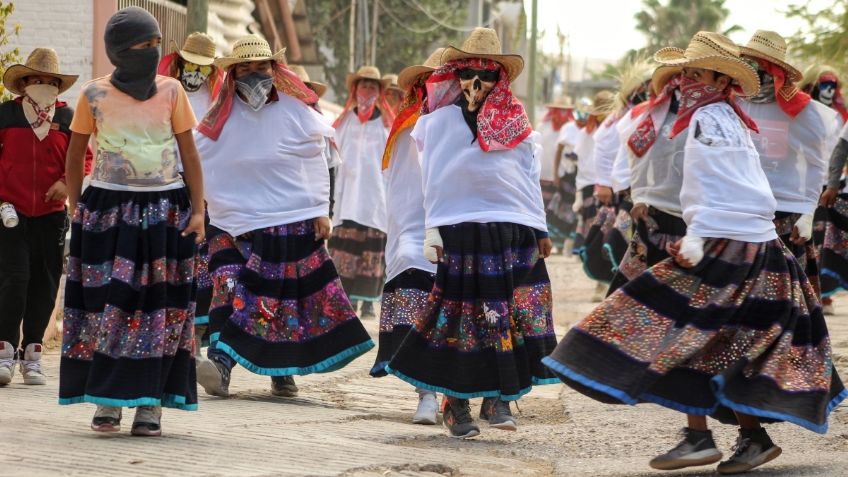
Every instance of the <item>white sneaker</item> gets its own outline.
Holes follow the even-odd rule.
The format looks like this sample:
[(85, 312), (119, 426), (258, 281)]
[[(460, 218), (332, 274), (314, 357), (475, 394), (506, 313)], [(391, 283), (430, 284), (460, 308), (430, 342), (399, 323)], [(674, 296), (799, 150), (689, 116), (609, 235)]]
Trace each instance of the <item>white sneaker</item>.
[(15, 366), (15, 350), (10, 342), (0, 341), (0, 385), (6, 385), (10, 383), (14, 374)]
[(20, 361), (20, 370), (23, 376), (25, 385), (46, 385), (46, 376), (42, 373), (41, 368), (42, 344), (31, 343), (25, 349), (23, 358)]
[(412, 420), (414, 424), (432, 425), (436, 425), (436, 415), (438, 408), (437, 398), (435, 393), (428, 391), (419, 391), (419, 403), (415, 414)]

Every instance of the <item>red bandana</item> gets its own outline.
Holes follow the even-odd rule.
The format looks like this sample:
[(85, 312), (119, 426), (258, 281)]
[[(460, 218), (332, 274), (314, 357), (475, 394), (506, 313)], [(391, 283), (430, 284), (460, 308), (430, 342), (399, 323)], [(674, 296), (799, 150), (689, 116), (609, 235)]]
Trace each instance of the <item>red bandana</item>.
[(403, 100), (399, 104), (399, 110), (391, 129), (384, 152), (382, 160), (382, 169), (384, 170), (389, 167), (391, 157), (396, 141), (398, 135), (403, 131), (414, 126), (420, 116), (422, 107), (426, 98), (426, 80), (429, 75), (421, 74), (415, 81), (415, 82), (406, 93)]
[[(218, 96), (197, 128), (198, 132), (214, 140), (218, 139), (231, 112), (234, 98), (236, 94), (234, 68), (234, 64), (229, 72)], [(274, 86), (278, 93), (282, 93), (302, 101), (309, 106), (319, 101), (317, 94), (306, 86), (296, 74), (280, 63), (274, 63)]]
[[(385, 97), (385, 92), (381, 87), (381, 91), (372, 104), (361, 107), (357, 104), (356, 93), (356, 82), (351, 87), (347, 101), (343, 110), (337, 117), (333, 124), (333, 128), (338, 128), (349, 111), (353, 111), (356, 108), (358, 119), (363, 123), (371, 119), (375, 107), (380, 111), (381, 117), (384, 127), (388, 128), (392, 126), (394, 119), (393, 111)], [(364, 110), (368, 110), (367, 116)]]
[[(158, 74), (178, 79), (178, 74), (177, 67), (178, 63), (176, 60), (179, 55), (175, 52), (163, 57), (159, 64), (158, 70)], [(220, 91), (224, 82), (224, 74), (221, 68), (215, 67), (215, 74), (209, 76), (207, 80), (207, 86), (210, 92), (210, 98), (212, 102), (214, 102)]]
[(837, 86), (831, 107), (838, 111), (844, 121), (848, 121), (848, 109), (842, 96), (840, 88), (841, 84), (838, 77), (833, 73), (828, 72), (821, 75), (817, 83), (830, 82), (834, 82)]
[(573, 111), (570, 109), (566, 109), (549, 107), (547, 112), (543, 119), (543, 122), (551, 122), (554, 131), (558, 131), (569, 121), (573, 119)]
[(627, 141), (628, 146), (636, 157), (643, 157), (657, 139), (657, 132), (650, 113), (659, 106), (670, 100), (676, 88), (680, 91), (679, 105), (676, 119), (668, 139), (672, 139), (688, 128), (692, 116), (697, 109), (707, 105), (723, 101), (727, 101), (746, 126), (753, 131), (758, 132), (757, 124), (740, 109), (736, 103), (732, 87), (720, 92), (717, 88), (696, 81), (679, 74), (672, 78), (663, 88), (660, 94), (652, 99), (648, 107), (649, 112)]
[(479, 58), (469, 58), (451, 61), (443, 65), (433, 73), (426, 83), (427, 91), (427, 105), (424, 114), (455, 103), (462, 93), (456, 72), (467, 68), (491, 71), (500, 70), (499, 79), (480, 108), (477, 115), (477, 137), (480, 148), (486, 152), (494, 150), (509, 150), (514, 148), (530, 135), (532, 127), (523, 106), (510, 90), (508, 77), (504, 68), (498, 63), (492, 60)]
[(776, 100), (782, 111), (790, 117), (794, 118), (809, 104), (812, 99), (807, 93), (801, 92), (795, 84), (786, 81), (784, 69), (774, 63), (761, 59), (757, 58), (759, 67), (774, 78), (775, 94)]

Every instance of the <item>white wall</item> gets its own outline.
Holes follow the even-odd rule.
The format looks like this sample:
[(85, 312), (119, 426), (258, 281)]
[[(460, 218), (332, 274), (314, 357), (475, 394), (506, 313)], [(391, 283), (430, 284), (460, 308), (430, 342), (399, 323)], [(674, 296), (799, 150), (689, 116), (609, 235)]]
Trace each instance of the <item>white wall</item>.
[(8, 30), (16, 23), (20, 23), (22, 27), (19, 36), (10, 42), (10, 47), (19, 47), (23, 63), (35, 47), (50, 47), (57, 51), (60, 61), (60, 72), (68, 74), (78, 74), (80, 77), (73, 87), (61, 95), (61, 99), (69, 102), (74, 107), (80, 86), (91, 77), (92, 68), (93, 2), (98, 0), (12, 0), (16, 8), (7, 24)]

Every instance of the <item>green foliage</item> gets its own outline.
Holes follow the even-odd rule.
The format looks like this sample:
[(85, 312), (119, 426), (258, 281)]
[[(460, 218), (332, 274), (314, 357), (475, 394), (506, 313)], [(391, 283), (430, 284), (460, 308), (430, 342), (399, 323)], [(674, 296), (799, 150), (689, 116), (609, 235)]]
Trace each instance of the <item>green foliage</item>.
[[(13, 64), (21, 62), (20, 52), (18, 48), (7, 49), (6, 45), (10, 42), (12, 38), (18, 35), (21, 29), (21, 24), (15, 24), (10, 28), (7, 27), (7, 22), (14, 10), (14, 3), (0, 1), (0, 77), (2, 77), (8, 67)], [(4, 86), (0, 83), (0, 101), (5, 101), (11, 99), (13, 95), (6, 90)]]
[(662, 47), (672, 46), (685, 48), (693, 35), (699, 31), (718, 31), (726, 35), (741, 29), (739, 25), (734, 25), (727, 29), (721, 30), (722, 25), (729, 15), (730, 11), (725, 6), (725, 0), (642, 0), (643, 9), (635, 15), (636, 23), (636, 29), (646, 35), (647, 43), (644, 49), (651, 54)]
[(830, 7), (819, 10), (813, 9), (808, 3), (791, 5), (786, 12), (787, 17), (802, 19), (806, 25), (789, 39), (790, 53), (793, 57), (809, 62), (825, 63), (839, 70), (843, 75), (848, 73), (848, 33), (848, 8), (844, 1), (834, 1)]
[[(459, 45), (466, 33), (439, 25), (415, 6), (420, 5), (433, 16), (449, 26), (464, 27), (467, 13), (467, 2), (462, 0), (381, 0), (378, 26), (376, 65), (383, 74), (396, 73), (413, 62), (420, 65), (435, 48), (450, 44)], [(349, 36), (350, 0), (323, 0), (319, 2), (309, 2), (307, 11), (316, 41), (319, 47), (319, 55), (324, 65), (328, 83), (335, 92), (338, 101), (343, 102), (346, 97), (345, 79), (348, 72), (349, 60)], [(369, 21), (374, 0), (360, 0), (369, 2)], [(357, 31), (356, 35), (366, 35), (365, 31)]]

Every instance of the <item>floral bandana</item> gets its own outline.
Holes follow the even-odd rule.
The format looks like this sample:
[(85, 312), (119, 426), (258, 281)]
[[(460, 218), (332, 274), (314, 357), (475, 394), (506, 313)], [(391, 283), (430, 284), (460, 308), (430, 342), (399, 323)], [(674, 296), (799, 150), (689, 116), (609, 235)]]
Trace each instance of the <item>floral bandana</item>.
[(569, 121), (573, 119), (573, 111), (569, 109), (553, 108), (549, 108), (543, 119), (543, 122), (551, 122), (554, 131), (558, 131)]
[(829, 106), (838, 111), (844, 121), (848, 121), (848, 109), (842, 96), (840, 91), (841, 83), (836, 75), (832, 73), (824, 73), (819, 79), (818, 83), (831, 82), (835, 83), (837, 85), (832, 104)]
[[(231, 112), (236, 89), (233, 71), (235, 67), (233, 64), (227, 76), (220, 93), (212, 104), (209, 110), (197, 128), (198, 132), (214, 140), (218, 139)], [(280, 63), (274, 63), (273, 84), (277, 91), (302, 101), (309, 106), (319, 101), (317, 94), (306, 86), (296, 74)]]
[(809, 104), (812, 99), (807, 93), (801, 92), (795, 84), (786, 81), (785, 72), (781, 67), (771, 62), (758, 58), (757, 63), (758, 69), (763, 71), (773, 78), (772, 96), (777, 100), (779, 108), (790, 117), (794, 118)]
[(496, 84), (477, 113), (477, 137), (480, 148), (486, 152), (494, 150), (509, 150), (514, 148), (530, 135), (532, 127), (523, 106), (510, 90), (508, 77), (504, 68), (498, 63), (492, 60), (479, 58), (469, 58), (451, 61), (443, 65), (432, 74), (426, 83), (427, 97), (424, 114), (445, 106), (453, 105), (462, 94), (457, 74), (458, 70), (469, 69), (499, 71), (499, 78)]
[(399, 105), (398, 113), (393, 123), (384, 152), (382, 160), (382, 170), (389, 168), (391, 157), (396, 141), (398, 135), (403, 131), (414, 126), (420, 116), (422, 107), (426, 99), (426, 80), (429, 74), (422, 74), (417, 77), (414, 83), (406, 93), (403, 99)]
[(668, 139), (672, 139), (687, 129), (695, 111), (704, 106), (726, 100), (746, 126), (753, 131), (759, 132), (755, 122), (739, 108), (733, 95), (734, 87), (721, 91), (714, 87), (696, 81), (679, 74), (672, 78), (663, 88), (660, 94), (652, 99), (648, 107), (648, 113), (627, 141), (628, 146), (636, 157), (643, 157), (657, 139), (657, 132), (650, 113), (670, 99), (677, 88), (680, 92), (679, 105), (677, 113), (677, 118), (673, 125)]

